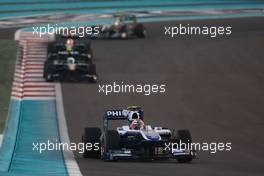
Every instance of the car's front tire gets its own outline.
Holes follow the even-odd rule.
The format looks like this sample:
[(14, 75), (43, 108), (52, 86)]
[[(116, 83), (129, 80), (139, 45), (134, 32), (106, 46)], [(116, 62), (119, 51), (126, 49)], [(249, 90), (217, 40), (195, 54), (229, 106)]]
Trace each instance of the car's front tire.
[[(179, 130), (177, 131), (177, 135), (176, 137), (177, 141), (181, 143), (182, 145), (183, 147), (183, 145), (187, 147), (187, 146), (191, 144), (192, 142), (191, 132), (189, 130), (183, 129), (184, 130)], [(193, 158), (191, 154), (190, 155), (180, 158), (177, 159), (179, 163), (186, 163), (191, 162)]]
[[(85, 128), (84, 133), (82, 137), (82, 140), (85, 146), (87, 143), (91, 143), (93, 146), (97, 143), (98, 143), (100, 147), (100, 142), (101, 130), (100, 128), (92, 127), (88, 128)], [(95, 150), (94, 148), (91, 150), (87, 150), (85, 147), (85, 150), (83, 154), (83, 157), (86, 158), (99, 158), (100, 156), (100, 148), (99, 150)]]

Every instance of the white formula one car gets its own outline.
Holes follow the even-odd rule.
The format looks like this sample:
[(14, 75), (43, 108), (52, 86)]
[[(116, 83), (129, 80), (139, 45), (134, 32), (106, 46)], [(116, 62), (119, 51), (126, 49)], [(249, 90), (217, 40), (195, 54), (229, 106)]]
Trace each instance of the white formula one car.
[[(125, 159), (137, 159), (150, 160), (175, 159), (181, 162), (189, 162), (196, 157), (196, 152), (180, 146), (188, 146), (192, 141), (189, 130), (178, 130), (176, 135), (173, 135), (173, 133), (170, 129), (161, 127), (152, 127), (149, 125), (144, 125), (143, 118), (143, 110), (138, 106), (131, 106), (124, 110), (109, 110), (105, 112), (103, 130), (102, 132), (100, 128), (86, 128), (82, 139), (84, 143), (98, 143), (101, 149), (96, 151), (92, 150), (86, 150), (83, 155), (85, 159), (94, 157), (103, 159), (105, 161), (109, 161)], [(129, 123), (118, 128), (115, 130), (108, 130), (108, 124), (109, 120), (125, 120)], [(139, 123), (133, 123), (137, 121)]]

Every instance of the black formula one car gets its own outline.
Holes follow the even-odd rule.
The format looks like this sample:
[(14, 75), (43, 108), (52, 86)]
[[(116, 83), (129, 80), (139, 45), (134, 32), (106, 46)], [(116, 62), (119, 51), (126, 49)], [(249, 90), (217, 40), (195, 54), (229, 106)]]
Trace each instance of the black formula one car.
[(100, 26), (99, 32), (100, 30), (100, 34), (96, 36), (94, 36), (95, 38), (99, 37), (106, 38), (116, 38), (125, 39), (133, 37), (144, 38), (146, 37), (146, 29), (144, 25), (140, 23), (137, 22), (137, 18), (135, 15), (127, 14), (115, 14), (117, 15), (113, 15), (113, 22), (110, 23), (112, 24)]
[(70, 35), (67, 34), (63, 35), (55, 35), (55, 41), (53, 42), (48, 43), (48, 47), (47, 51), (48, 55), (51, 54), (56, 54), (60, 52), (68, 51), (69, 53), (69, 54), (73, 51), (78, 52), (83, 54), (87, 54), (87, 57), (91, 59), (93, 58), (93, 53), (92, 51), (90, 42), (88, 42), (84, 39), (76, 35)]
[(92, 60), (93, 59), (93, 55), (90, 44), (89, 42), (78, 40), (71, 36), (66, 37), (62, 36), (63, 37), (57, 37), (55, 42), (48, 43), (47, 55), (47, 59), (44, 64), (44, 69), (43, 76), (47, 82), (51, 82), (56, 80), (65, 81), (71, 81), (78, 80), (80, 81), (84, 80), (88, 80), (91, 82), (97, 82), (97, 76), (96, 69), (95, 65)]
[[(191, 162), (193, 158), (196, 158), (196, 152), (193, 150), (187, 148), (186, 146), (192, 142), (191, 134), (189, 130), (178, 130), (175, 136), (170, 129), (161, 127), (152, 127), (149, 125), (145, 125), (141, 128), (131, 128), (131, 121), (143, 120), (143, 111), (140, 107), (136, 106), (131, 106), (124, 110), (110, 110), (106, 111), (104, 118), (104, 122), (103, 131), (99, 128), (94, 127), (92, 128), (86, 128), (82, 137), (84, 143), (89, 145), (96, 144), (100, 146), (100, 150), (98, 146), (96, 150), (88, 150), (86, 149), (83, 155), (84, 158), (100, 158), (105, 161), (128, 160), (136, 159), (143, 160), (160, 160), (175, 159), (179, 162)], [(116, 130), (108, 130), (108, 122), (111, 120), (126, 120), (128, 124), (117, 128)]]

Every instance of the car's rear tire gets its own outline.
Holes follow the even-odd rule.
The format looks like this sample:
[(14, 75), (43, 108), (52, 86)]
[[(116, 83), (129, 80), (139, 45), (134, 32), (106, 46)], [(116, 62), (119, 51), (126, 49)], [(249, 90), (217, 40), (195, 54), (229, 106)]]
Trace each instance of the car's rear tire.
[(96, 75), (94, 75), (88, 80), (92, 83), (97, 83), (98, 79), (98, 76)]
[(92, 60), (93, 58), (93, 54), (91, 46), (91, 43), (89, 42), (85, 42), (85, 46), (86, 44), (85, 49), (83, 52), (86, 54), (91, 56), (90, 57), (88, 56), (87, 57)]
[(44, 70), (43, 75), (44, 79), (48, 82), (53, 82), (54, 81), (53, 76), (51, 72), (51, 69), (48, 62), (45, 62), (44, 65)]
[(95, 64), (91, 63), (89, 67), (89, 70), (88, 71), (90, 75), (91, 75), (93, 76), (89, 78), (89, 81), (93, 83), (96, 83), (98, 81), (98, 77), (96, 73), (96, 68)]
[[(192, 143), (192, 139), (191, 134), (189, 130), (184, 129), (182, 130), (178, 130), (177, 133), (176, 140), (177, 138), (178, 142), (181, 142), (181, 144), (186, 146), (187, 148), (188, 146), (188, 145)], [(177, 159), (179, 163), (186, 163), (191, 162), (193, 158), (192, 155), (190, 155), (180, 158)]]
[(90, 62), (89, 66), (88, 70), (89, 69), (88, 71), (90, 75), (95, 75), (96, 73), (96, 68), (95, 64), (91, 63)]
[(135, 28), (134, 32), (137, 37), (140, 38), (145, 38), (146, 36), (146, 30), (144, 26), (142, 25), (144, 24), (138, 24)]
[[(100, 142), (101, 130), (100, 128), (92, 127), (89, 128), (85, 128), (84, 133), (82, 137), (82, 140), (85, 145), (88, 143), (90, 143), (94, 146), (97, 142), (99, 147), (100, 146)], [(99, 158), (100, 156), (100, 148), (99, 150), (95, 150), (93, 146), (92, 150), (90, 150), (88, 151), (85, 147), (85, 150), (83, 154), (83, 157), (86, 158)]]

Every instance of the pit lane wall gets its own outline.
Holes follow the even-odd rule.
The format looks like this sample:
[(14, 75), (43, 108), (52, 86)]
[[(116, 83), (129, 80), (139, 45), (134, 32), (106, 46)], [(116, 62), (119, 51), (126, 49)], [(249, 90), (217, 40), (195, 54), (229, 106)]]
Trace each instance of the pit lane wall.
[(4, 131), (4, 136), (2, 145), (0, 149), (0, 175), (33, 175), (61, 175), (59, 176), (69, 175), (64, 160), (63, 151), (45, 151), (41, 154), (37, 151), (33, 149), (33, 143), (43, 142), (47, 142), (47, 140), (60, 142), (60, 138), (57, 115), (55, 89), (55, 85), (45, 82), (42, 77), (44, 59), (46, 59), (46, 45), (47, 39), (44, 38), (36, 40), (26, 33), (20, 35), (19, 46), (17, 58), (16, 67), (12, 90), (9, 112)]

